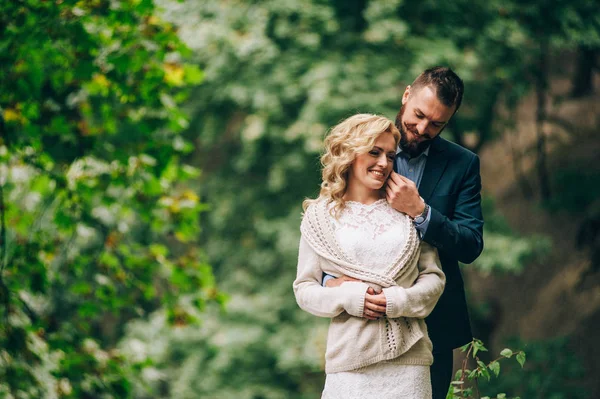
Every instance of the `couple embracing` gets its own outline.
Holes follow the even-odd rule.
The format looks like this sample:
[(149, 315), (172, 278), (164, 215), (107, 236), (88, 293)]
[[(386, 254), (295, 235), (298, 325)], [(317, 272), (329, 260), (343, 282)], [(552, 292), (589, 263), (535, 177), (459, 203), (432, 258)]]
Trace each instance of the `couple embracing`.
[(322, 397), (346, 399), (370, 397), (418, 399), (445, 398), (452, 378), (453, 349), (470, 342), (472, 337), (463, 284), (458, 262), (472, 263), (483, 250), (480, 165), (476, 154), (442, 138), (440, 134), (461, 105), (464, 88), (462, 80), (449, 68), (435, 67), (423, 71), (405, 91), (395, 123), (381, 116), (366, 114), (354, 115), (332, 128), (325, 140), (321, 190), (318, 198), (305, 201), (297, 273), (293, 286), (297, 302), (302, 309), (317, 316), (331, 318), (326, 353), (326, 379)]

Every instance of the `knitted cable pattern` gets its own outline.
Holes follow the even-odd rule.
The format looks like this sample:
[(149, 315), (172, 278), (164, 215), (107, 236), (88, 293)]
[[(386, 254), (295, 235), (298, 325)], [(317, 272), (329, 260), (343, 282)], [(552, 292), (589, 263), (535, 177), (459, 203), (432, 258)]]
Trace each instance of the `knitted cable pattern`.
[(343, 251), (336, 239), (329, 207), (324, 199), (311, 205), (305, 212), (300, 228), (303, 236), (315, 251), (321, 256), (335, 264), (339, 268), (341, 273), (376, 285), (380, 287), (388, 287), (397, 285), (396, 282), (409, 268), (405, 266), (414, 264), (419, 257), (420, 241), (411, 220), (407, 217), (401, 218), (401, 225), (406, 239), (403, 247), (395, 259), (382, 269), (375, 271), (353, 259)]
[[(413, 223), (406, 215), (396, 214), (393, 222), (399, 231), (398, 243), (402, 248), (392, 260), (382, 267), (375, 268), (367, 266), (345, 251), (336, 238), (335, 225), (335, 220), (330, 212), (330, 206), (324, 199), (313, 204), (306, 210), (301, 225), (301, 233), (308, 243), (318, 255), (330, 262), (340, 273), (366, 282), (378, 292), (383, 288), (398, 286), (397, 282), (416, 268), (420, 252), (420, 241)], [(426, 328), (422, 319), (400, 317), (391, 319), (385, 318), (378, 321), (381, 327), (383, 340), (382, 344), (388, 348), (378, 356), (367, 359), (357, 358), (342, 367), (328, 365), (328, 372), (357, 369), (381, 361), (394, 359), (405, 353), (425, 335)], [(389, 207), (385, 200), (380, 201), (374, 206)], [(367, 220), (363, 221), (359, 220), (354, 223), (365, 223), (374, 222)]]

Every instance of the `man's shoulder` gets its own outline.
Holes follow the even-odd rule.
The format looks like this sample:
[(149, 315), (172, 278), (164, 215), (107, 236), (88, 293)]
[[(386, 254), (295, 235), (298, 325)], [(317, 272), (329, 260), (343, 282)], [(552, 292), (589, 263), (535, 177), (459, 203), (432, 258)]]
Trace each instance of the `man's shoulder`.
[(445, 155), (455, 158), (461, 158), (469, 161), (473, 158), (479, 157), (475, 153), (468, 149), (460, 145), (441, 137), (436, 138), (437, 143), (435, 145), (437, 149), (446, 153)]

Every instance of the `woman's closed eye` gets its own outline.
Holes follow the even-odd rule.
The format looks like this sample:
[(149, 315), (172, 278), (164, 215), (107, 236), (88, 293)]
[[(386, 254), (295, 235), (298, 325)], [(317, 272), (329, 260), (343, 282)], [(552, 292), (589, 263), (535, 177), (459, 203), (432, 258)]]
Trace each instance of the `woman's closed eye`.
[[(374, 149), (368, 153), (374, 157), (378, 157), (380, 156), (382, 152), (380, 150)], [(387, 156), (388, 160), (393, 162), (395, 158), (395, 153), (388, 153)]]

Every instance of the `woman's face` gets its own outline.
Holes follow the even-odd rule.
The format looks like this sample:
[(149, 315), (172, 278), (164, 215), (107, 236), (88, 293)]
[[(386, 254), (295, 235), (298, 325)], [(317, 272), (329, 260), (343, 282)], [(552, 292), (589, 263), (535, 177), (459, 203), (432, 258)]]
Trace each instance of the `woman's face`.
[(385, 132), (380, 135), (375, 142), (373, 147), (368, 153), (358, 155), (353, 162), (349, 171), (349, 180), (347, 184), (358, 187), (363, 187), (370, 190), (378, 190), (382, 188), (390, 174), (393, 168), (393, 163), (396, 152), (396, 147), (393, 135), (389, 132)]

